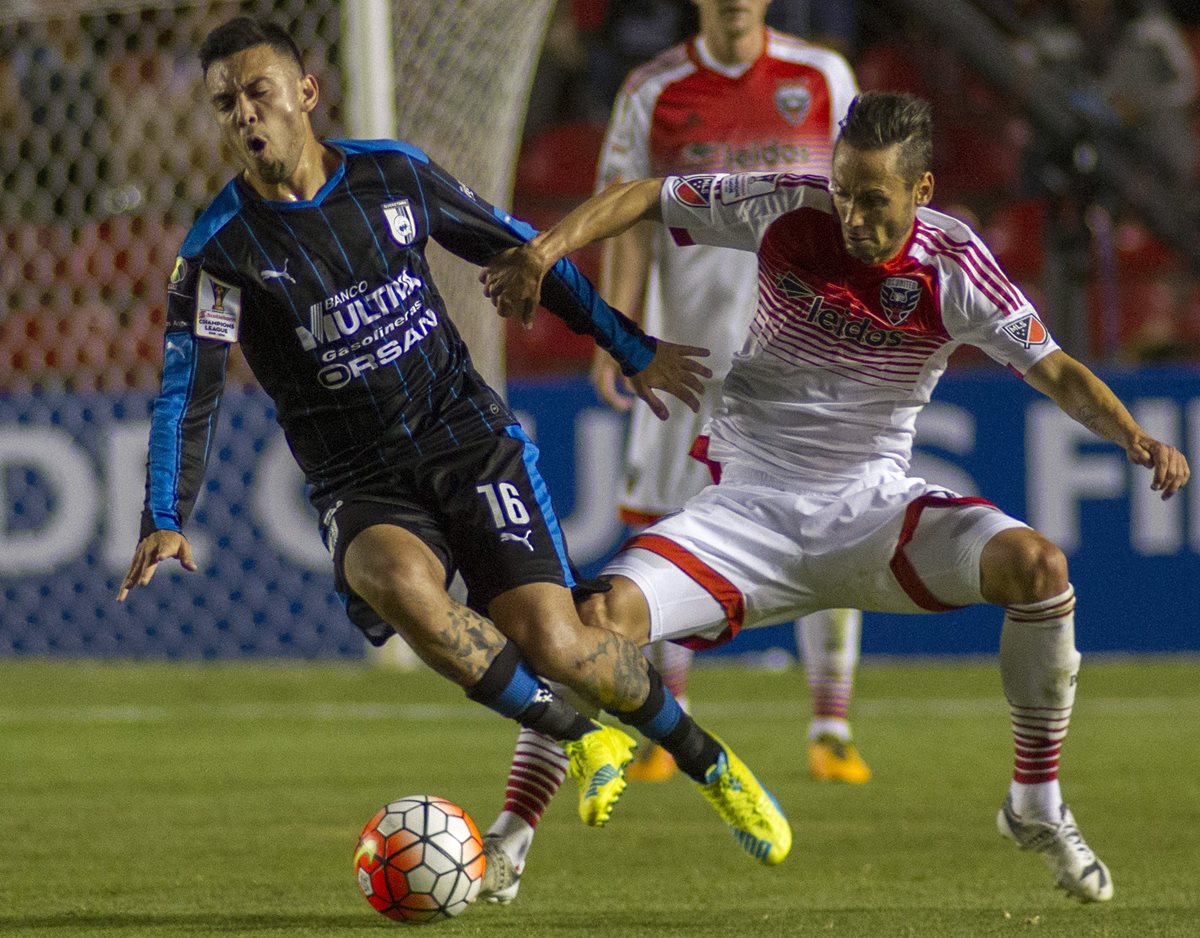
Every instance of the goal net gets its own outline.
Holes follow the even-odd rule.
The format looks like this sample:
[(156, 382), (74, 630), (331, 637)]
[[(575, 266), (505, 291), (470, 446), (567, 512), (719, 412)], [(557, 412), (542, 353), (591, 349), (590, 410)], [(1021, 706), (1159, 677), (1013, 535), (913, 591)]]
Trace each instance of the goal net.
[[(508, 205), (528, 88), (551, 0), (324, 0), (157, 0), (0, 0), (0, 330), (0, 581), (6, 612), (0, 619), (0, 656), (35, 654), (179, 657), (362, 655), (362, 643), (332, 594), (329, 564), (269, 403), (235, 352), (206, 486), (188, 533), (201, 554), (201, 573), (187, 576), (164, 567), (153, 586), (122, 607), (111, 602), (137, 539), (150, 402), (157, 389), (165, 282), (177, 247), (196, 216), (234, 171), (218, 148), (195, 56), (202, 39), (214, 26), (239, 13), (273, 19), (293, 32), (323, 93), (314, 121), (320, 135), (362, 135), (349, 102), (384, 98), (395, 117), (395, 134), (418, 145), (488, 199)], [(468, 264), (433, 258), (440, 289), (486, 376), (502, 379), (501, 332)], [(381, 83), (358, 78), (362, 48), (351, 40), (353, 19), (368, 7), (391, 22)]]

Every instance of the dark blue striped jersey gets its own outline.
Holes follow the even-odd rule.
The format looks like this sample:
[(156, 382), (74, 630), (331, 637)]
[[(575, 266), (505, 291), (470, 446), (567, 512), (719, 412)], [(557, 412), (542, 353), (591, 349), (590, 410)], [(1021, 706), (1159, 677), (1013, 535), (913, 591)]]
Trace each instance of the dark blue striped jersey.
[[(201, 485), (223, 388), (229, 349), (237, 341), (260, 384), (274, 401), (278, 421), (317, 501), (323, 493), (371, 480), (408, 461), (438, 456), (516, 423), (504, 402), (479, 376), (431, 278), (424, 251), (430, 238), (465, 260), (479, 265), (534, 235), (531, 228), (484, 201), (414, 147), (397, 141), (328, 141), (342, 156), (339, 167), (310, 202), (275, 202), (262, 199), (239, 176), (222, 190), (185, 238), (168, 287), (162, 387), (154, 405), (142, 535), (157, 529), (181, 530)], [(561, 260), (545, 280), (541, 302), (577, 332), (591, 335), (633, 375), (651, 362), (655, 344), (636, 325), (606, 305), (572, 264)]]

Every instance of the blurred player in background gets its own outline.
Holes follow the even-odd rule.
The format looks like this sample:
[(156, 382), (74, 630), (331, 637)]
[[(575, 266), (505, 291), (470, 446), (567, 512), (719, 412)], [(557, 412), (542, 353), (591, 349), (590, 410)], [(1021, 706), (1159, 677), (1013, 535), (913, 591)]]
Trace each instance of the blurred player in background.
[[(704, 172), (787, 171), (828, 176), (836, 126), (858, 89), (852, 72), (840, 54), (764, 27), (769, 0), (694, 0), (700, 15), (700, 34), (632, 73), (616, 102), (598, 172), (598, 191), (620, 182), (655, 176)], [(710, 348), (714, 375), (706, 384), (699, 413), (672, 404), (666, 423), (636, 403), (610, 354), (594, 355), (591, 376), (600, 397), (619, 411), (632, 410), (620, 520), (641, 528), (673, 511), (711, 482), (709, 466), (688, 455), (720, 399), (721, 384), (756, 309), (758, 262), (753, 255), (710, 246), (677, 247), (661, 227), (643, 223), (604, 244), (599, 287), (605, 298), (657, 335)], [(795, 623), (796, 641), (806, 668), (813, 709), (808, 735), (808, 766), (813, 779), (865, 783), (871, 772), (852, 743), (848, 715), (851, 691), (859, 654), (861, 615), (856, 609), (819, 611)], [(686, 707), (687, 679), (693, 652), (682, 645), (663, 643), (649, 651), (665, 682)], [(666, 780), (675, 766), (661, 746), (644, 746), (627, 772), (630, 779)]]
[[(142, 537), (117, 599), (150, 582), (160, 561), (175, 557), (189, 570), (197, 569), (182, 530), (203, 480), (231, 344), (240, 341), (247, 361), (277, 409), (277, 418), (304, 473), (351, 620), (377, 645), (397, 631), (431, 668), (464, 688), (471, 699), (561, 742), (580, 786), (579, 814), (588, 825), (603, 826), (624, 786), (622, 771), (635, 745), (629, 735), (584, 717), (552, 691), (539, 675), (560, 682), (670, 748), (723, 819), (763, 862), (780, 862), (791, 845), (787, 822), (744, 764), (682, 711), (637, 646), (612, 633), (583, 627), (572, 603), (574, 579), (559, 525), (536, 467), (537, 451), (502, 400), (478, 375), (430, 277), (424, 251), (430, 238), (477, 265), (524, 241), (533, 231), (487, 203), (411, 146), (397, 141), (318, 141), (309, 122), (319, 91), (291, 37), (277, 25), (240, 17), (212, 31), (199, 52), (206, 86), (223, 141), (243, 168), (201, 216), (184, 241), (168, 289), (162, 389), (154, 404)], [(566, 264), (548, 278), (544, 302), (574, 327), (611, 350), (657, 409), (655, 386), (692, 400), (707, 370), (688, 356), (703, 351), (655, 341), (603, 303), (574, 267)], [(469, 587), (469, 605), (454, 602), (446, 587), (456, 569)]]
[(958, 344), (978, 346), (1054, 401), (1066, 414), (1125, 450), (1129, 461), (1152, 469), (1151, 487), (1169, 499), (1191, 474), (1181, 451), (1148, 435), (1100, 378), (1059, 349), (1030, 303), (1003, 273), (983, 243), (964, 223), (927, 208), (934, 193), (930, 105), (908, 94), (868, 93), (856, 98), (840, 128), (830, 179), (792, 174), (700, 175), (652, 179), (611, 187), (523, 247), (500, 256), (485, 272), (486, 291), (505, 315), (528, 315), (544, 272), (558, 258), (646, 219), (662, 222), (680, 244), (707, 243), (753, 252), (760, 258), (759, 307), (746, 344), (735, 357), (710, 434), (707, 456), (724, 467), (721, 480), (629, 542), (604, 571), (612, 590), (592, 595), (580, 606), (585, 622), (621, 631), (639, 643), (695, 637), (724, 641), (738, 631), (827, 607), (846, 606), (896, 612), (942, 611), (980, 602), (1004, 607), (999, 669), (1010, 710), (1015, 753), (1012, 780), (996, 821), (1002, 835), (1045, 857), (1057, 884), (1082, 901), (1107, 901), (1114, 891), (1108, 869), (1085, 842), (1063, 798), (1058, 779), (1059, 756), (1073, 707), (1080, 656), (1074, 644), (1075, 597), (1064, 552), (1039, 533), (980, 498), (966, 498), (908, 475), (915, 422)]
[[(598, 191), (623, 181), (673, 173), (784, 170), (828, 175), (836, 125), (858, 89), (850, 67), (839, 54), (764, 27), (768, 0), (694, 0), (700, 16), (700, 33), (632, 72), (616, 100), (598, 171)], [(720, 398), (721, 382), (755, 312), (758, 263), (753, 255), (714, 247), (677, 248), (660, 227), (644, 222), (604, 245), (600, 290), (609, 301), (660, 336), (710, 348), (713, 377), (706, 382), (699, 413), (668, 403), (669, 420), (659, 421), (648, 408), (635, 407), (627, 449), (625, 491), (619, 510), (623, 522), (642, 527), (675, 510), (710, 482), (710, 467), (688, 454)], [(871, 773), (851, 742), (847, 710), (858, 655), (861, 615), (853, 609), (817, 611), (795, 629), (808, 671), (813, 703), (809, 737), (809, 766), (813, 778), (863, 783)], [(565, 758), (550, 741), (525, 728), (518, 737), (502, 810), (489, 834), (503, 838), (520, 872), (542, 813), (564, 776)], [(684, 705), (692, 650), (664, 642), (648, 652), (669, 688)], [(593, 359), (592, 379), (601, 398), (620, 411), (628, 411), (636, 400), (622, 392), (618, 362), (605, 352)], [(675, 771), (672, 756), (651, 742), (627, 770), (629, 778), (663, 782)]]

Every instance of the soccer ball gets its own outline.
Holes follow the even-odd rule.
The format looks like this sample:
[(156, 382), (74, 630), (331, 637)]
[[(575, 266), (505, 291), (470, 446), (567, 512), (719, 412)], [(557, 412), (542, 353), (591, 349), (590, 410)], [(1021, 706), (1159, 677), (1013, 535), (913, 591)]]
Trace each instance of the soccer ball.
[(479, 830), (464, 809), (445, 799), (431, 795), (412, 795), (393, 801), (377, 812), (362, 830), (354, 856), (354, 866), (358, 884), (367, 901), (383, 915), (406, 924), (432, 922), (459, 915), (478, 895), (486, 864)]

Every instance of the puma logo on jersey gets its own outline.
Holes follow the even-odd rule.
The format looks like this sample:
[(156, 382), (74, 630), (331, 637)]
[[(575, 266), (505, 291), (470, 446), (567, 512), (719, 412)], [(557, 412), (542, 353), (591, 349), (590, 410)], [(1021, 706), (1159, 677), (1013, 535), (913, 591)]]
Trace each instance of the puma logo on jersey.
[(532, 530), (527, 530), (524, 534), (519, 535), (509, 532), (501, 532), (500, 537), (501, 543), (509, 542), (513, 542), (522, 544), (529, 549), (530, 552), (536, 552), (530, 541)]
[(282, 270), (264, 269), (260, 271), (260, 275), (264, 282), (270, 280), (285, 280), (296, 285), (296, 280), (288, 271), (288, 264), (291, 259), (285, 258), (285, 262)]

